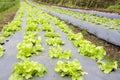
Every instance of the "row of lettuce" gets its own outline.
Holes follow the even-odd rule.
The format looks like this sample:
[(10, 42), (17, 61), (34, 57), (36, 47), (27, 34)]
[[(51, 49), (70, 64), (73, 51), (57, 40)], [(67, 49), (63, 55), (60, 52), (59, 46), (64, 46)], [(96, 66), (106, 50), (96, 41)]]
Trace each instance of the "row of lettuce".
[[(36, 15), (40, 17), (38, 21), (40, 21), (40, 23), (42, 26), (41, 30), (44, 31), (45, 31), (45, 32), (44, 36), (47, 37), (48, 37), (45, 42), (46, 42), (47, 45), (49, 45), (49, 49), (48, 54), (51, 58), (60, 59), (70, 59), (72, 56), (71, 50), (69, 49), (64, 50), (60, 47), (63, 46), (67, 43), (63, 42), (63, 40), (61, 38), (62, 34), (61, 36), (59, 33), (56, 32), (55, 24), (57, 26), (55, 22), (54, 21), (55, 19), (59, 20), (56, 18), (51, 16), (45, 12), (44, 11), (40, 11), (45, 14), (43, 14), (39, 15), (41, 14)], [(72, 60), (74, 61), (68, 61), (66, 62), (62, 61), (58, 61), (56, 66), (54, 67), (56, 72), (60, 72), (61, 74), (61, 76), (66, 76), (66, 75), (71, 77), (72, 79), (73, 80), (79, 80), (79, 79), (83, 80), (83, 77), (81, 77), (85, 74), (88, 74), (85, 71), (84, 72), (80, 63), (77, 59)], [(52, 23), (53, 21), (54, 23), (54, 24)]]
[(68, 15), (73, 17), (77, 19), (85, 21), (90, 22), (97, 25), (101, 25), (108, 29), (118, 30), (116, 31), (120, 32), (120, 27), (119, 29), (120, 23), (120, 19), (113, 18), (113, 19), (102, 16), (97, 15), (95, 14), (87, 13), (80, 11), (74, 11), (67, 9), (55, 7), (54, 6), (52, 7), (44, 5), (40, 5), (42, 4), (38, 5), (48, 10), (51, 10), (59, 13)]
[[(0, 36), (4, 38), (2, 40), (6, 39), (3, 37), (7, 37), (11, 35), (17, 31), (21, 29), (21, 22), (22, 16), (24, 12), (24, 8), (26, 8), (28, 12), (27, 12), (28, 14), (26, 23), (26, 27), (24, 29), (25, 33), (24, 34), (24, 38), (17, 46), (18, 49), (17, 58), (21, 60), (21, 62), (16, 63), (15, 62), (13, 71), (9, 79), (9, 80), (13, 80), (20, 79), (20, 80), (29, 79), (35, 76), (44, 76), (45, 72), (47, 72), (48, 71), (46, 67), (42, 64), (37, 63), (39, 62), (32, 61), (31, 62), (30, 57), (34, 54), (38, 55), (40, 52), (44, 51), (44, 49), (42, 45), (42, 41), (41, 37), (38, 37), (38, 32), (39, 34), (40, 30), (47, 32), (43, 35), (46, 37), (48, 37), (48, 39), (46, 39), (46, 44), (50, 46), (49, 49), (48, 54), (51, 58), (64, 59), (70, 59), (72, 56), (71, 50), (70, 49), (62, 50), (61, 46), (67, 44), (59, 37), (63, 35), (59, 35), (61, 34), (55, 32), (55, 28), (51, 25), (51, 21), (53, 21), (55, 25), (59, 28), (65, 33), (67, 34), (67, 38), (66, 39), (70, 40), (73, 44), (74, 46), (78, 48), (78, 52), (82, 55), (87, 56), (94, 60), (98, 63), (100, 69), (105, 73), (109, 73), (112, 71), (117, 69), (117, 61), (104, 61), (104, 57), (106, 54), (106, 52), (103, 47), (94, 45), (89, 41), (84, 39), (82, 34), (80, 33), (76, 33), (78, 34), (73, 33), (71, 29), (66, 25), (64, 21), (61, 21), (57, 18), (50, 15), (43, 11), (33, 8), (25, 3), (22, 3), (21, 9), (20, 10), (21, 12), (16, 17), (12, 22), (7, 25), (9, 25), (11, 24), (11, 27), (7, 26), (6, 25), (5, 30), (3, 27), (2, 34), (0, 35), (4, 34), (5, 36)], [(81, 80), (83, 79), (82, 76), (88, 73), (83, 70), (79, 60), (75, 59), (72, 61), (65, 62), (63, 61), (58, 61), (55, 67), (55, 71), (60, 72), (61, 74), (61, 76), (69, 76), (73, 79), (71, 80)], [(0, 49), (1, 52), (4, 52), (4, 48)], [(20, 19), (18, 19), (16, 18), (20, 15), (21, 15)], [(40, 24), (43, 27), (39, 27)], [(15, 21), (15, 22), (13, 25), (12, 23)]]
[[(84, 39), (82, 34), (80, 33), (76, 33), (78, 34), (73, 33), (71, 29), (66, 25), (64, 21), (60, 21), (60, 20), (54, 17), (48, 16), (49, 19), (54, 21), (56, 26), (57, 26), (62, 29), (63, 32), (67, 33), (68, 37), (67, 38), (68, 40), (72, 40), (71, 41), (75, 47), (78, 47), (78, 52), (82, 55), (87, 56), (94, 60), (98, 63), (100, 69), (105, 73), (109, 73), (114, 70), (116, 70), (118, 65), (117, 66), (117, 61), (112, 60), (114, 61), (109, 60), (105, 61), (104, 59), (106, 54), (106, 52), (102, 46), (97, 46), (93, 44), (89, 41)], [(110, 19), (111, 21), (111, 22), (115, 23), (115, 25), (119, 26), (120, 24), (120, 20), (118, 19), (112, 19), (114, 20), (105, 17), (101, 17), (107, 19), (104, 21), (108, 22), (109, 22)], [(49, 9), (53, 9), (53, 8), (42, 5), (41, 4), (42, 8), (45, 7), (43, 8), (47, 7)], [(65, 14), (67, 10), (62, 10), (60, 8), (59, 11), (63, 12), (65, 11)], [(101, 16), (94, 15), (94, 16), (99, 17)], [(61, 40), (61, 44), (63, 43)], [(101, 19), (98, 20), (102, 21)], [(85, 15), (87, 15), (86, 12)], [(79, 12), (82, 13), (84, 12)], [(94, 14), (89, 14), (92, 15)], [(37, 6), (39, 6), (38, 4)], [(67, 13), (69, 13), (68, 11)], [(73, 15), (72, 13), (71, 15)], [(104, 23), (106, 22), (102, 22)], [(52, 49), (51, 47), (50, 49)], [(77, 12), (76, 13), (77, 15)], [(60, 48), (59, 49), (60, 51)]]
[(80, 33), (76, 33), (78, 34), (73, 33), (71, 29), (64, 23), (66, 22), (61, 21), (58, 19), (54, 17), (49, 17), (49, 16), (47, 17), (51, 19), (49, 20), (53, 20), (55, 22), (56, 26), (57, 26), (62, 29), (63, 32), (67, 33), (68, 37), (67, 38), (68, 40), (72, 40), (71, 41), (75, 47), (78, 47), (78, 51), (81, 55), (88, 56), (92, 59), (96, 61), (97, 61), (98, 64), (100, 69), (104, 71), (104, 73), (110, 73), (112, 71), (117, 69), (117, 61), (111, 61), (107, 60), (109, 61), (104, 61), (104, 58), (106, 54), (106, 52), (102, 46), (97, 46), (93, 44), (89, 41), (84, 39), (82, 34)]
[[(23, 61), (14, 64), (14, 68), (12, 73), (10, 77), (9, 76), (9, 80), (14, 80), (18, 79), (20, 80), (29, 79), (33, 77), (34, 76), (44, 76), (44, 73), (47, 72), (47, 68), (42, 64), (37, 63), (39, 62), (31, 61), (30, 58), (33, 54), (39, 55), (38, 54), (44, 50), (44, 48), (42, 46), (42, 41), (41, 37), (39, 37), (37, 36), (40, 30), (40, 28), (38, 26), (39, 23), (37, 21), (37, 17), (36, 19), (34, 14), (37, 13), (37, 10), (32, 8), (25, 3), (23, 3), (24, 7), (25, 8), (27, 9), (28, 17), (27, 15), (26, 26), (24, 29), (25, 33), (24, 31), (24, 36), (22, 41), (17, 45), (18, 50), (17, 57), (19, 59)], [(38, 18), (40, 18), (39, 16)]]
[(4, 50), (2, 46), (2, 42), (9, 36), (13, 35), (15, 32), (20, 30), (21, 28), (21, 23), (22, 17), (24, 13), (24, 9), (22, 6), (17, 13), (17, 14), (14, 20), (3, 27), (3, 28), (0, 35), (0, 43), (1, 41), (0, 48), (0, 56), (1, 58), (4, 54)]
[[(60, 37), (61, 36), (60, 34), (55, 32), (55, 27), (52, 27), (56, 25), (51, 24), (51, 21), (53, 21), (53, 19), (58, 19), (56, 18), (51, 16), (44, 12), (44, 14), (40, 17), (45, 16), (41, 19), (39, 20), (41, 21), (45, 21), (41, 23), (43, 25), (42, 28), (43, 31), (47, 31), (46, 32), (44, 35), (46, 37), (48, 37), (48, 39), (46, 39), (46, 44), (50, 46), (49, 49), (48, 54), (51, 58), (60, 59), (70, 59), (72, 56), (71, 50), (69, 49), (64, 50), (60, 47), (66, 44), (65, 41), (64, 43)], [(65, 61), (58, 61), (56, 66), (55, 67), (55, 71), (60, 72), (61, 74), (61, 76), (65, 76), (67, 75), (71, 77), (73, 79), (71, 80), (76, 80), (81, 79), (81, 80), (83, 79), (82, 76), (83, 75), (88, 73), (84, 72), (81, 65), (77, 59), (72, 60), (74, 61), (63, 62)]]

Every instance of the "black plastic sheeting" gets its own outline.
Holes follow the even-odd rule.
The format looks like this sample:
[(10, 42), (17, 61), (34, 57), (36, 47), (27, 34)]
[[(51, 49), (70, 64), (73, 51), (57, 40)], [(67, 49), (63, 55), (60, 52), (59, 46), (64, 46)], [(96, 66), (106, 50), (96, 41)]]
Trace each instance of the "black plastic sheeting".
[[(3, 46), (5, 50), (4, 56), (0, 58), (0, 80), (8, 80), (8, 79), (12, 72), (13, 67), (14, 69), (13, 65), (14, 63), (19, 61), (16, 57), (16, 55), (18, 51), (17, 47), (16, 47), (18, 43), (22, 41), (23, 39), (24, 34), (24, 30), (21, 30), (17, 32), (11, 36), (7, 38), (2, 42), (5, 43)], [(28, 14), (25, 13), (22, 20), (22, 25), (20, 25), (24, 28), (26, 25), (26, 15)]]
[[(116, 69), (118, 70), (109, 74), (104, 74), (98, 67), (97, 63), (93, 60), (88, 57), (84, 56), (81, 56), (77, 51), (78, 49), (72, 45), (71, 41), (67, 40), (67, 34), (63, 33), (62, 30), (54, 26), (56, 25), (52, 24), (52, 25), (55, 29), (55, 32), (60, 34), (63, 41), (64, 43), (65, 41), (65, 45), (63, 46), (61, 46), (63, 50), (68, 49), (70, 49), (72, 53), (73, 56), (72, 57), (70, 60), (70, 61), (76, 58), (77, 59), (79, 60), (82, 66), (83, 70), (87, 72), (88, 74), (83, 76), (84, 79), (82, 80), (119, 80), (120, 78), (120, 69)], [(53, 59), (49, 57), (48, 52), (50, 46), (46, 45), (45, 41), (47, 38), (43, 36), (45, 32), (41, 31), (40, 30), (39, 36), (42, 37), (43, 41), (42, 39), (43, 43), (42, 41), (43, 44), (41, 45), (44, 47), (45, 51), (44, 51), (37, 56), (33, 55), (31, 59), (34, 61), (36, 61), (43, 64), (48, 68), (48, 72), (44, 74), (46, 75), (45, 76), (41, 78), (40, 77), (36, 77), (30, 80), (71, 80), (70, 77), (62, 77), (61, 78), (60, 73), (55, 72), (54, 67), (56, 65), (57, 61), (58, 61), (61, 59)], [(63, 61), (68, 61), (66, 60), (62, 60)]]
[(88, 10), (76, 9), (65, 8), (65, 7), (52, 6), (52, 7), (59, 8), (63, 9), (68, 10), (79, 12), (83, 12), (92, 14), (96, 14), (97, 15), (106, 17), (111, 18), (115, 18), (120, 19), (120, 15), (117, 13), (110, 13), (97, 11), (92, 10)]
[(101, 25), (92, 24), (92, 23), (80, 20), (76, 19), (73, 17), (63, 14), (58, 13), (54, 11), (48, 10), (43, 9), (44, 8), (38, 7), (40, 8), (43, 10), (44, 10), (50, 14), (54, 16), (61, 18), (60, 19), (72, 24), (75, 26), (76, 26), (80, 28), (85, 29), (90, 33), (95, 35), (102, 39), (106, 40), (106, 41), (118, 46), (120, 46), (120, 33), (116, 30), (108, 29), (108, 27), (105, 27)]
[[(95, 35), (100, 38), (106, 41), (115, 45), (120, 46), (120, 33), (116, 30), (118, 29), (109, 29), (109, 27), (105, 27), (101, 25), (97, 25), (92, 23), (80, 20), (73, 17), (65, 14), (61, 14), (57, 12), (50, 10), (48, 10), (44, 8), (39, 6), (35, 6), (35, 5), (28, 2), (31, 6), (38, 7), (36, 8), (41, 9), (52, 15), (57, 17), (60, 18), (60, 19), (72, 24), (75, 26), (79, 27), (79, 28), (87, 30), (88, 32), (94, 35)], [(120, 27), (119, 25), (118, 27)]]
[[(48, 10), (43, 9), (45, 8), (38, 7), (41, 8), (43, 10), (44, 10), (50, 14), (54, 16), (61, 18), (60, 19), (72, 24), (75, 26), (76, 26), (82, 29), (86, 29), (89, 33), (93, 34), (102, 39), (106, 40), (106, 41), (118, 46), (120, 46), (120, 34), (117, 30), (113, 29), (108, 29), (108, 27), (105, 27), (101, 25), (98, 25), (88, 22), (77, 19), (74, 18), (74, 17), (63, 14), (58, 13), (54, 11)], [(120, 27), (119, 25), (118, 27)]]

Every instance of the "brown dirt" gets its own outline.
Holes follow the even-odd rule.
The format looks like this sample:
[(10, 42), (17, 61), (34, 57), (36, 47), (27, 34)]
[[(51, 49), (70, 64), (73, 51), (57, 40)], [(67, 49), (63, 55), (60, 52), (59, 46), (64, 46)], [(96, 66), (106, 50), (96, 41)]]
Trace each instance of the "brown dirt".
[(1, 31), (5, 24), (6, 25), (9, 21), (10, 23), (13, 19), (15, 15), (16, 11), (15, 9), (14, 11), (12, 11), (8, 13), (5, 14), (2, 20), (0, 20), (0, 31)]
[(104, 46), (105, 49), (107, 53), (107, 56), (105, 57), (115, 60), (119, 61), (118, 62), (119, 68), (120, 66), (120, 47), (112, 44), (95, 36), (89, 33), (85, 30), (79, 28), (71, 25), (72, 24), (68, 24), (73, 31), (75, 33), (79, 33), (79, 32), (83, 33), (84, 38), (90, 41), (94, 44), (98, 46)]

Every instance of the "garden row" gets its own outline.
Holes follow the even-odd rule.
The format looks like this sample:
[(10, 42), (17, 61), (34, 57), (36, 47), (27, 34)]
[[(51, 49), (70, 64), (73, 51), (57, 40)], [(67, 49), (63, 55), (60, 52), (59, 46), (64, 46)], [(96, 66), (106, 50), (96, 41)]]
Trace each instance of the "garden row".
[(105, 27), (107, 27), (107, 29), (115, 29), (119, 31), (117, 32), (120, 32), (120, 28), (117, 26), (120, 26), (120, 19), (113, 18), (113, 19), (101, 16), (100, 16), (93, 14), (82, 12), (78, 12), (70, 10), (60, 8), (52, 7), (41, 5), (43, 7), (49, 10), (52, 10), (58, 12), (62, 14), (68, 14), (66, 15), (72, 16), (78, 19), (89, 22), (93, 23), (97, 25), (101, 25)]
[[(58, 38), (60, 34), (54, 33), (54, 28), (51, 27), (48, 20), (49, 20), (49, 18), (47, 19), (44, 17), (41, 16), (46, 16), (48, 15), (41, 11), (37, 12), (37, 10), (33, 8), (29, 7), (31, 6), (26, 5), (28, 12), (28, 18), (27, 18), (25, 30), (24, 37), (23, 41), (18, 44), (17, 47), (18, 49), (17, 58), (23, 60), (23, 62), (15, 63), (14, 66), (13, 72), (9, 79), (10, 80), (15, 80), (16, 78), (19, 79), (23, 80), (24, 78), (27, 79), (32, 78), (34, 76), (43, 76), (45, 71), (46, 72), (47, 72), (47, 68), (43, 65), (38, 63), (39, 62), (30, 61), (30, 57), (34, 54), (38, 55), (38, 54), (44, 50), (44, 49), (41, 44), (42, 44), (42, 38), (37, 36), (40, 30), (40, 27), (39, 29), (38, 24), (42, 24), (42, 28), (41, 29), (46, 32), (45, 36), (50, 38), (46, 40), (46, 43), (49, 45), (54, 46), (52, 47), (50, 47), (49, 54), (51, 57), (56, 58), (62, 58), (69, 59), (71, 57), (71, 53), (70, 50), (66, 50), (63, 52), (62, 53), (62, 48), (59, 47), (57, 48), (54, 47), (55, 45), (56, 47), (65, 43), (62, 42), (62, 39)], [(62, 75), (64, 76), (67, 75), (72, 75), (72, 79), (74, 80), (80, 78), (78, 79), (82, 79), (82, 75), (84, 74), (82, 70), (81, 66), (78, 60), (75, 59), (73, 62), (67, 62), (70, 64), (67, 64), (63, 62), (60, 64), (61, 61), (60, 60), (56, 66), (55, 70), (58, 71), (63, 71)], [(68, 66), (69, 69), (68, 68), (67, 74), (61, 67), (61, 70), (59, 70), (60, 65), (62, 67), (64, 66), (62, 65)], [(34, 12), (38, 17), (39, 18), (35, 18)], [(70, 69), (74, 67), (75, 70), (71, 70)], [(43, 13), (45, 14), (43, 15), (41, 14)], [(76, 73), (78, 74), (76, 77)], [(75, 62), (76, 66), (74, 64)], [(64, 68), (67, 69), (67, 67)], [(73, 72), (71, 73), (70, 71), (71, 71)], [(70, 66), (72, 65), (73, 67)], [(80, 71), (81, 73), (78, 72)]]
[(106, 41), (116, 45), (119, 46), (120, 46), (120, 32), (119, 34), (120, 26), (120, 19), (116, 19), (116, 18), (113, 19), (101, 16), (95, 15), (96, 14), (91, 14), (83, 12), (78, 12), (70, 10), (59, 8), (42, 5), (39, 5), (35, 3), (31, 2), (27, 1), (33, 5), (31, 6), (36, 6), (36, 7), (46, 11), (47, 12), (54, 16), (56, 16), (65, 21), (74, 25), (75, 26), (82, 28), (80, 29), (84, 29), (86, 30), (90, 33), (95, 35), (100, 38), (106, 40)]
[(2, 43), (6, 38), (7, 37), (13, 35), (13, 34), (21, 29), (21, 21), (24, 13), (24, 9), (22, 6), (17, 13), (13, 21), (4, 26), (1, 32), (0, 37), (0, 44), (1, 42), (0, 47), (0, 56), (1, 58), (4, 54), (4, 50), (2, 46), (4, 43)]
[(52, 6), (52, 7), (65, 9), (66, 11), (66, 9), (69, 10), (77, 12), (83, 12), (93, 14), (100, 16), (103, 16), (109, 18), (115, 18), (120, 19), (120, 17), (119, 13), (113, 13), (101, 11), (91, 10), (79, 9), (73, 9), (64, 7), (56, 6)]

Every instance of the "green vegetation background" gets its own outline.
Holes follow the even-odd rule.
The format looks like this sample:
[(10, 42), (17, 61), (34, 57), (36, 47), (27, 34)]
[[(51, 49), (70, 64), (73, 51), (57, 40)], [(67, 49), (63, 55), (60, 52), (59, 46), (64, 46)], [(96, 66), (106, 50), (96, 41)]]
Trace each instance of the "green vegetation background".
[(111, 10), (115, 11), (120, 12), (120, 0), (33, 0), (35, 1), (43, 3), (52, 4), (60, 5), (60, 6), (75, 7), (89, 8), (96, 9), (102, 9)]
[(5, 14), (6, 14), (18, 9), (20, 5), (20, 0), (0, 0), (0, 21), (1, 21)]
[(20, 1), (18, 0), (0, 0), (0, 12), (2, 12), (12, 7), (13, 5), (14, 7), (17, 3), (18, 5)]

